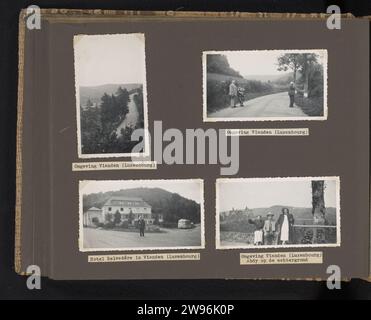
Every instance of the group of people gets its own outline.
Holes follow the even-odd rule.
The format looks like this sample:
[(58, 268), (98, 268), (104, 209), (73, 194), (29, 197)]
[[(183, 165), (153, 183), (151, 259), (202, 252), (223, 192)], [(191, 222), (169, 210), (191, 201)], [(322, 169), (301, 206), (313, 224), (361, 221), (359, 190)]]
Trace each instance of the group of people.
[(230, 106), (234, 109), (237, 105), (239, 103), (241, 107), (244, 105), (245, 95), (245, 90), (242, 86), (238, 86), (238, 85), (235, 80), (232, 80), (229, 86)]
[[(241, 107), (244, 105), (245, 95), (245, 90), (242, 86), (238, 86), (238, 85), (235, 80), (232, 80), (229, 86), (230, 107), (235, 108), (239, 102)], [(289, 107), (292, 108), (294, 107), (295, 94), (296, 90), (297, 90), (295, 85), (294, 82), (290, 82), (288, 93), (290, 101)]]
[(270, 211), (267, 215), (267, 218), (264, 220), (261, 215), (257, 216), (255, 220), (249, 219), (249, 223), (255, 225), (254, 238), (254, 245), (284, 245), (289, 244), (293, 242), (293, 234), (294, 218), (292, 214), (290, 213), (288, 208), (283, 208), (282, 212), (276, 221), (274, 221), (274, 215)]

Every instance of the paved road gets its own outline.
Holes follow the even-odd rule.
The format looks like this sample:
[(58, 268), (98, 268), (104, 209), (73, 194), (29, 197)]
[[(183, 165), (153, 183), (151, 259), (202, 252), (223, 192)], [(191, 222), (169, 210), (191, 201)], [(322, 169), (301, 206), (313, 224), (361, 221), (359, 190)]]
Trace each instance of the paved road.
[(199, 225), (192, 229), (163, 229), (164, 232), (160, 233), (145, 233), (145, 237), (140, 237), (138, 232), (128, 232), (88, 228), (84, 228), (83, 233), (83, 245), (85, 249), (94, 248), (129, 248), (170, 247), (201, 246), (201, 230)]
[(131, 94), (130, 96), (130, 100), (128, 104), (128, 110), (129, 110), (124, 119), (121, 123), (116, 130), (117, 137), (121, 135), (121, 129), (131, 126), (131, 127), (135, 127), (138, 121), (139, 115), (136, 104), (135, 105), (134, 98), (133, 98), (135, 94)]
[(293, 108), (289, 108), (289, 97), (287, 92), (282, 92), (280, 93), (272, 94), (259, 97), (245, 102), (243, 107), (239, 107), (233, 108), (229, 107), (208, 115), (209, 118), (242, 118), (285, 117), (307, 117), (307, 115), (298, 107), (295, 104)]

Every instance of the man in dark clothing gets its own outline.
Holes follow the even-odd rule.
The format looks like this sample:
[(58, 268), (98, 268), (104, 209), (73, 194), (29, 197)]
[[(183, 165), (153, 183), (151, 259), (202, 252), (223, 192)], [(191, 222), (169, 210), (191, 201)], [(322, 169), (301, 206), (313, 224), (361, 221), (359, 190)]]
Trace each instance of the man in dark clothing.
[(140, 233), (141, 234), (139, 235), (144, 237), (145, 225), (145, 221), (142, 216), (139, 220), (138, 223)]
[(289, 88), (288, 92), (290, 99), (290, 103), (289, 107), (291, 108), (294, 107), (295, 90), (296, 90), (294, 82), (291, 82)]

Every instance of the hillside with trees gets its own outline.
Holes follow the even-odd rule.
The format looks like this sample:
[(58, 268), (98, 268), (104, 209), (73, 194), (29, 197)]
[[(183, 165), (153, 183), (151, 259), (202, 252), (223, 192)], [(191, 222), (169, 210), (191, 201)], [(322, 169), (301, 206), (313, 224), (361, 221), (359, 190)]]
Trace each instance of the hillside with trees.
[[(132, 149), (138, 142), (131, 142), (131, 133), (137, 128), (143, 128), (143, 100), (138, 97), (135, 102), (142, 120), (138, 122), (135, 127), (127, 127), (121, 131), (121, 134), (117, 134), (116, 130), (119, 125), (125, 118), (129, 111), (128, 106), (130, 99), (130, 92), (126, 89), (120, 86), (114, 94), (103, 93), (98, 106), (94, 105), (90, 98), (85, 107), (80, 106), (81, 136), (82, 154), (105, 153), (130, 153)], [(134, 89), (138, 96), (142, 93), (142, 87)]]
[(80, 98), (80, 105), (84, 107), (87, 106), (89, 99), (92, 104), (99, 105), (101, 101), (101, 98), (105, 93), (109, 95), (115, 94), (119, 88), (126, 89), (129, 93), (141, 87), (141, 85), (133, 83), (131, 84), (107, 84), (96, 86), (80, 86), (79, 90)]
[(113, 196), (134, 197), (138, 197), (142, 199), (152, 207), (152, 211), (154, 215), (158, 214), (162, 214), (165, 222), (168, 223), (177, 223), (179, 219), (188, 219), (195, 223), (200, 223), (201, 217), (200, 204), (192, 200), (183, 197), (176, 193), (172, 193), (160, 188), (134, 188), (124, 190), (114, 191), (84, 195), (83, 200), (83, 210), (84, 212), (90, 208), (93, 207), (101, 208), (108, 199)]
[(230, 102), (228, 94), (229, 94), (229, 86), (232, 80), (234, 80), (238, 86), (245, 89), (245, 100), (249, 100), (261, 96), (279, 92), (286, 89), (275, 85), (270, 81), (263, 81), (245, 78), (237, 71), (230, 67), (227, 57), (221, 54), (208, 54), (207, 59), (207, 112), (211, 113), (224, 108), (228, 107)]

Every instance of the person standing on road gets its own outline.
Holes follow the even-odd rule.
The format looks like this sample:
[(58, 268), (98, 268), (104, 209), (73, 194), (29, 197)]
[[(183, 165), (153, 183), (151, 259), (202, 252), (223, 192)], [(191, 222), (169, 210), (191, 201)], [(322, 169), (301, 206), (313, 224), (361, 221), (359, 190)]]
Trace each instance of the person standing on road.
[(235, 79), (234, 81), (233, 79), (229, 87), (230, 105), (232, 108), (236, 107), (237, 97), (237, 87), (235, 83)]
[(142, 216), (139, 219), (138, 224), (140, 235), (141, 238), (143, 236), (144, 238), (145, 225), (145, 221)]
[(289, 107), (292, 108), (294, 107), (295, 93), (296, 90), (294, 82), (290, 82), (289, 91), (288, 89), (288, 94), (290, 98), (290, 103)]

